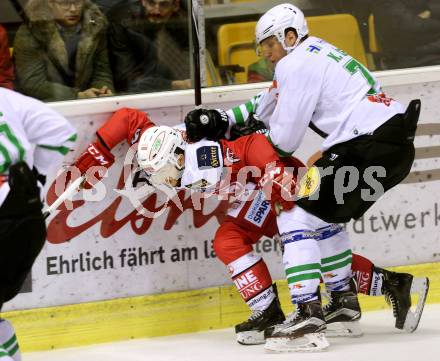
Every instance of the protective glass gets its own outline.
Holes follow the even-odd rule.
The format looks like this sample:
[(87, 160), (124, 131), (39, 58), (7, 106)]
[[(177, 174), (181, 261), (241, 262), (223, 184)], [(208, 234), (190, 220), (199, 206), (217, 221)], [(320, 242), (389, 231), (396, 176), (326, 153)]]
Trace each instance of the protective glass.
[(84, 1), (86, 0), (54, 0), (54, 4), (55, 2), (60, 8), (65, 9), (69, 9), (73, 6), (77, 8), (83, 7), (84, 5)]

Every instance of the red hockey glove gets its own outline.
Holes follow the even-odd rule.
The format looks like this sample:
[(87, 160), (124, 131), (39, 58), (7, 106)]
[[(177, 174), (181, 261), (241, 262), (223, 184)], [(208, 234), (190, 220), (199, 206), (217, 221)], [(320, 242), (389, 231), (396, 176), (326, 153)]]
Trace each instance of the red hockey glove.
[(276, 163), (268, 166), (264, 175), (259, 182), (259, 185), (265, 194), (267, 200), (270, 200), (273, 211), (278, 215), (283, 211), (291, 210), (295, 205), (294, 200), (296, 185), (296, 177), (292, 174), (286, 171), (285, 170), (281, 162), (276, 162)]
[[(86, 175), (86, 181), (83, 186), (87, 189), (91, 188), (95, 184), (103, 177), (109, 167), (113, 164), (115, 159), (113, 154), (98, 140), (97, 141), (88, 145), (86, 149), (72, 165), (77, 168), (77, 174)], [(71, 179), (69, 178), (66, 183)]]

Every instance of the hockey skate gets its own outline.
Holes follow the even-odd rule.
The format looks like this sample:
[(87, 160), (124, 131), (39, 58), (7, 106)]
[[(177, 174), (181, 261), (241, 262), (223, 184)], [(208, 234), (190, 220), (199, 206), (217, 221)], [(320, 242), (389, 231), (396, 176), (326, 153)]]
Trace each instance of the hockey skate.
[(328, 304), (324, 306), (323, 311), (327, 327), (325, 333), (327, 337), (359, 337), (363, 335), (363, 333), (359, 324), (359, 320), (361, 317), (361, 311), (357, 296), (356, 287), (353, 280), (350, 283), (350, 290), (344, 291), (336, 291), (330, 292)]
[(317, 300), (297, 305), (297, 311), (290, 316), (284, 323), (267, 328), (265, 332), (266, 342), (264, 348), (270, 352), (311, 352), (322, 351), (328, 348), (329, 344), (324, 333), (326, 326), (320, 300)]
[(248, 320), (235, 326), (235, 330), (237, 339), (237, 342), (243, 345), (252, 345), (263, 344), (265, 343), (264, 330), (268, 327), (281, 323), (285, 320), (285, 317), (280, 304), (277, 291), (276, 284), (273, 284), (273, 288), (275, 295), (275, 297), (267, 309), (263, 311), (254, 311)]
[[(411, 275), (406, 273), (399, 273), (383, 270), (383, 276), (382, 293), (384, 294), (387, 301), (392, 306), (395, 319), (396, 317), (395, 327), (399, 329), (403, 329), (408, 332), (413, 332), (417, 329), (423, 310), (429, 288), (429, 278), (415, 278)], [(411, 294), (418, 294), (418, 301), (414, 311), (411, 310)]]

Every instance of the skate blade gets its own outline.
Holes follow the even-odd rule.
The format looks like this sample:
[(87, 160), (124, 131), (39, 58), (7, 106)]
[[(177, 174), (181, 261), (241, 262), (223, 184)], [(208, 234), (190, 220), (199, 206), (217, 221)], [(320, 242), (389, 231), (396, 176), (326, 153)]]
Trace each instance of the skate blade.
[(418, 294), (418, 302), (414, 311), (411, 310), (411, 308), (409, 309), (405, 319), (404, 326), (404, 330), (410, 333), (414, 332), (417, 328), (421, 318), (423, 311), (429, 288), (429, 278), (413, 278), (410, 294)]
[(263, 344), (265, 343), (264, 332), (265, 331), (246, 331), (244, 332), (240, 332), (236, 334), (236, 338), (238, 343), (242, 345), (258, 345)]
[(330, 338), (337, 337), (350, 337), (354, 338), (363, 336), (363, 332), (358, 321), (353, 321), (349, 322), (338, 322), (328, 323), (325, 332), (325, 336)]
[(272, 353), (304, 352), (320, 352), (326, 350), (330, 345), (326, 338), (325, 334), (322, 332), (318, 333), (310, 333), (298, 338), (280, 337), (267, 338), (264, 348), (267, 352)]

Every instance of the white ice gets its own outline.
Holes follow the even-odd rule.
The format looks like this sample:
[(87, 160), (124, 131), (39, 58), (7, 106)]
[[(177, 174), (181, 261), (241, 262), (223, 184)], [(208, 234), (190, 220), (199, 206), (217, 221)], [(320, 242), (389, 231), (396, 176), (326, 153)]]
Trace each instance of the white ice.
[(25, 353), (22, 361), (148, 361), (260, 361), (264, 360), (329, 361), (435, 361), (440, 360), (440, 304), (427, 305), (417, 331), (413, 334), (409, 334), (394, 328), (394, 320), (391, 310), (364, 313), (361, 321), (364, 337), (350, 339), (346, 338), (330, 339), (331, 345), (327, 351), (319, 353), (309, 353), (271, 354), (265, 353), (263, 346), (242, 346), (236, 343), (233, 329), (225, 329), (191, 334), (143, 339), (84, 347), (43, 352)]

